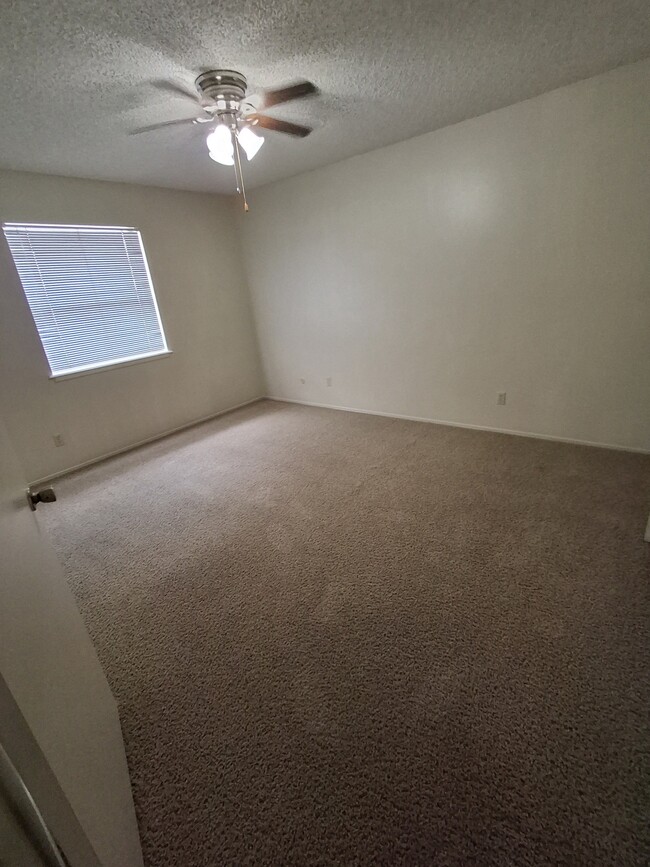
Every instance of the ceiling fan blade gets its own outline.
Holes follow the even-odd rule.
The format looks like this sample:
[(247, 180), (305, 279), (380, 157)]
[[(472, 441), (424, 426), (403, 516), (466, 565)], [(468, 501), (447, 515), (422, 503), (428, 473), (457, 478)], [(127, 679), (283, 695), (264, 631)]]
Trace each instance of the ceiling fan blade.
[(262, 103), (261, 107), (265, 109), (280, 104), (314, 95), (318, 93), (318, 88), (310, 81), (303, 80), (287, 86), (279, 88), (264, 91), (262, 94)]
[(170, 120), (172, 121), (163, 122), (143, 127), (130, 131), (130, 136), (153, 131), (171, 126), (195, 124), (203, 122), (203, 119), (193, 118), (187, 118), (189, 119)]
[(258, 127), (298, 137), (305, 137), (313, 131), (313, 128), (272, 117), (264, 115), (255, 114), (250, 117)]
[(160, 79), (151, 81), (151, 85), (158, 90), (164, 93), (190, 100), (196, 104), (201, 104), (198, 93), (187, 88), (170, 80)]

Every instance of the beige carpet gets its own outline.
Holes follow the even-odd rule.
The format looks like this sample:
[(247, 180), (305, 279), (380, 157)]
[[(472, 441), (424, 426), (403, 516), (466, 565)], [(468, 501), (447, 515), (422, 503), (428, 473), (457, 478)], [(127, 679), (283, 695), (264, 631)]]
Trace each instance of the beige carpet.
[(59, 481), (57, 506), (38, 511), (54, 538), (120, 707), (147, 865), (371, 865), (639, 867), (650, 862), (650, 546), (641, 541), (650, 506), (650, 460), (644, 456), (265, 401)]

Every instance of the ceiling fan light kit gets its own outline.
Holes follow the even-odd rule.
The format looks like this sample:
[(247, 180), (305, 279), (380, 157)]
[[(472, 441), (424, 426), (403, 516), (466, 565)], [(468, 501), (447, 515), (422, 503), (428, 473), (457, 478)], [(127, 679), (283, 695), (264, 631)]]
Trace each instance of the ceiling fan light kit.
[[(237, 191), (242, 197), (244, 210), (248, 211), (242, 168), (241, 155), (242, 150), (249, 161), (253, 159), (263, 144), (265, 139), (255, 131), (255, 127), (283, 133), (297, 137), (306, 137), (313, 128), (286, 121), (260, 113), (251, 102), (246, 101), (247, 81), (244, 75), (233, 70), (210, 70), (199, 75), (195, 82), (197, 93), (196, 98), (183, 89), (171, 84), (166, 88), (197, 102), (204, 114), (194, 119), (165, 122), (141, 129), (135, 132), (148, 132), (159, 128), (180, 124), (210, 124), (206, 142), (210, 158), (223, 165), (234, 166)], [(303, 80), (284, 87), (265, 91), (261, 95), (260, 108), (264, 109), (317, 94), (318, 90), (311, 82)]]

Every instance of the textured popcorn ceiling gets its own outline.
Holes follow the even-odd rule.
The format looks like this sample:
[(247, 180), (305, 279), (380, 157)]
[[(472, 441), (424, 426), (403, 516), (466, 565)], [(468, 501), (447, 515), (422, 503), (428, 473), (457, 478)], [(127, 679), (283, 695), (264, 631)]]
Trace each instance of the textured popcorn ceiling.
[(195, 0), (65, 0), (24, 0), (3, 4), (0, 26), (1, 121), (0, 162), (1, 167), (221, 192), (233, 192), (233, 171), (209, 160), (200, 127), (173, 128), (131, 137), (128, 130), (169, 119), (193, 116), (192, 105), (155, 87), (153, 83), (167, 78), (190, 85), (202, 69), (220, 67), (240, 69), (254, 86), (272, 86), (301, 76), (312, 79), (323, 93), (312, 101), (275, 109), (276, 115), (316, 124), (317, 130), (306, 140), (293, 140), (272, 132), (253, 164), (245, 166), (249, 187), (259, 185), (475, 116), (650, 55), (650, 17), (646, 0), (427, 0), (344, 2), (340, 0), (242, 0), (238, 3), (218, 3)]

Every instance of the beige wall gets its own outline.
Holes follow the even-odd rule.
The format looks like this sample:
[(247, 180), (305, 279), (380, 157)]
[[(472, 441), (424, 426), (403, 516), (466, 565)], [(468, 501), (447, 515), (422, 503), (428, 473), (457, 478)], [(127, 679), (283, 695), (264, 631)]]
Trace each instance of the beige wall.
[[(650, 449), (650, 64), (645, 61), (441, 130), (252, 192), (250, 213), (240, 221), (269, 395), (287, 398), (645, 449)], [(507, 391), (507, 406), (496, 406), (497, 392)]]
[[(257, 350), (230, 202), (218, 196), (23, 173), (0, 172), (0, 220), (134, 226), (141, 229), (169, 347), (174, 351), (170, 356), (55, 382), (48, 378), (49, 368), (4, 239), (0, 232), (0, 383), (3, 415), (28, 479), (36, 480), (256, 397), (263, 392)], [(62, 434), (66, 445), (56, 448), (52, 435)]]

